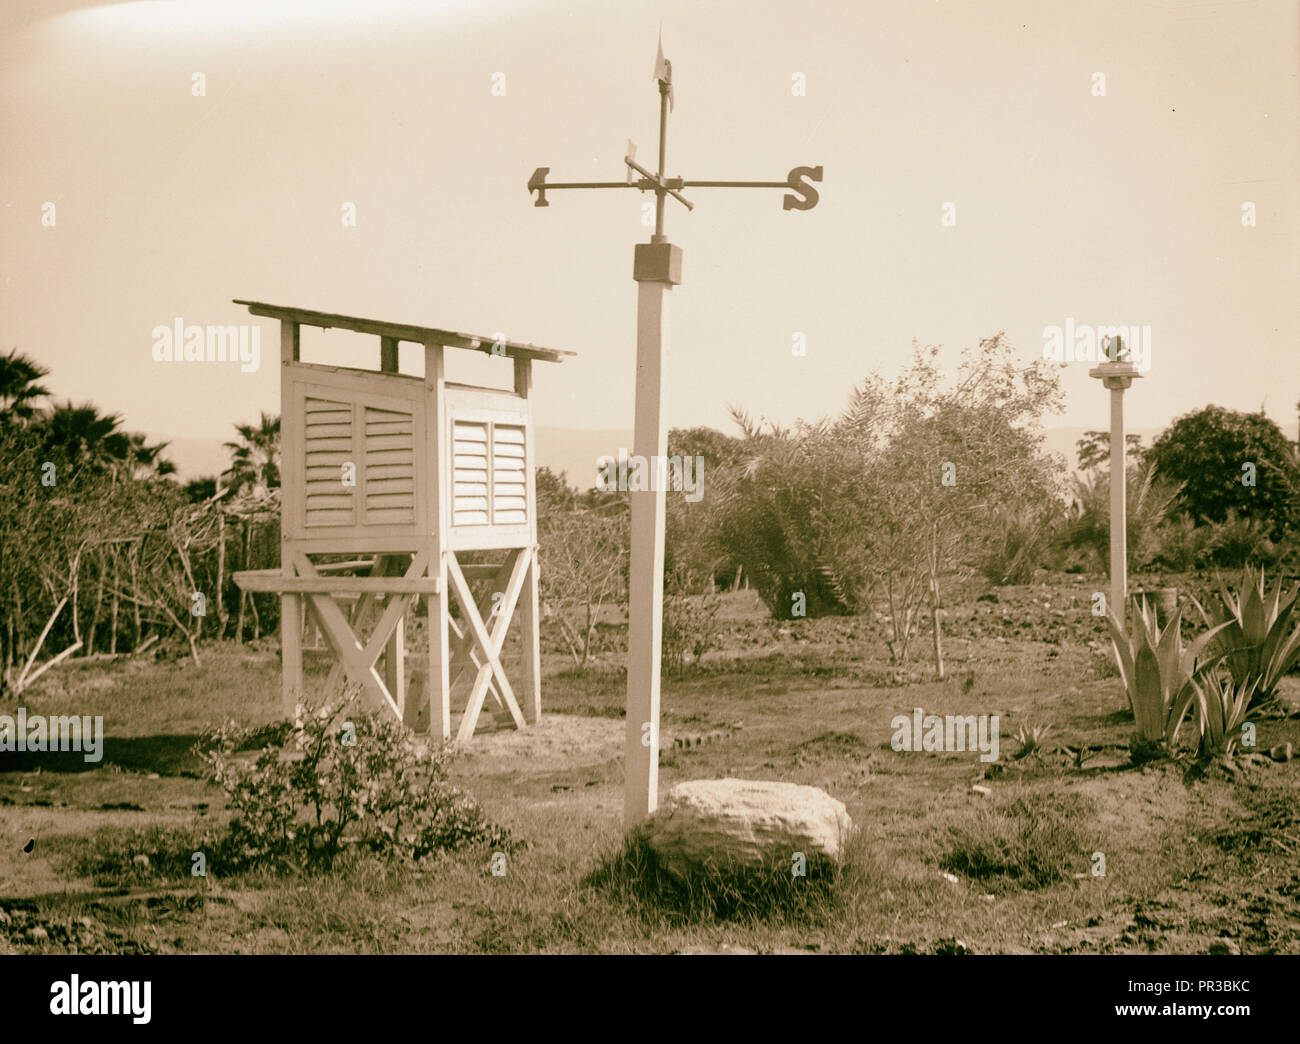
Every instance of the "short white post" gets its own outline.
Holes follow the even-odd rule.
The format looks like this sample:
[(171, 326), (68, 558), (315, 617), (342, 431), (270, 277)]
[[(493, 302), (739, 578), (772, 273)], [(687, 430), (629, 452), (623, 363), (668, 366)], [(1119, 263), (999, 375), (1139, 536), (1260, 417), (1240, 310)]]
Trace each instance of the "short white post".
[(681, 281), (681, 249), (656, 234), (651, 243), (635, 245), (634, 278), (638, 283), (635, 426), (632, 455), (649, 466), (651, 490), (631, 491), (630, 498), (629, 641), (627, 687), (624, 821), (629, 829), (647, 818), (657, 808), (664, 544), (666, 432), (662, 413), (665, 362), (670, 348), (669, 290)]
[(1141, 375), (1131, 362), (1120, 360), (1123, 353), (1122, 338), (1116, 336), (1109, 354), (1110, 360), (1090, 371), (1090, 376), (1099, 378), (1110, 393), (1110, 519), (1109, 534), (1110, 588), (1110, 610), (1122, 626), (1126, 626), (1127, 594), (1127, 575), (1126, 446), (1123, 407), (1123, 397), (1133, 380)]

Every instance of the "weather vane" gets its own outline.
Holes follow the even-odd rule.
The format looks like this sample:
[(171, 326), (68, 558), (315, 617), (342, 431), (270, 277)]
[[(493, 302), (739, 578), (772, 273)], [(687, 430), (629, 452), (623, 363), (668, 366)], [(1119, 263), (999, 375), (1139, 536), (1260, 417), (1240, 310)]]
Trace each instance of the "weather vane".
[(569, 182), (547, 183), (550, 167), (538, 167), (528, 181), (528, 190), (537, 194), (534, 207), (548, 207), (547, 191), (574, 189), (608, 189), (635, 188), (642, 191), (654, 191), (656, 195), (656, 222), (653, 242), (663, 242), (665, 200), (669, 195), (690, 210), (695, 206), (680, 193), (684, 188), (777, 188), (791, 190), (783, 199), (783, 210), (809, 210), (816, 206), (820, 196), (811, 182), (822, 182), (823, 167), (797, 166), (790, 170), (785, 181), (690, 180), (666, 176), (667, 119), (674, 102), (671, 62), (664, 58), (660, 42), (653, 77), (657, 81), (660, 97), (659, 146), (658, 172), (652, 173), (636, 161), (636, 146), (631, 140), (624, 161), (628, 169), (626, 181), (608, 182)]
[(682, 250), (664, 235), (665, 202), (669, 196), (693, 210), (681, 190), (689, 188), (779, 188), (791, 190), (783, 199), (783, 210), (811, 210), (820, 198), (812, 183), (822, 181), (822, 167), (794, 167), (785, 181), (700, 181), (666, 176), (667, 117), (674, 102), (671, 64), (665, 59), (660, 40), (653, 77), (658, 84), (660, 107), (658, 170), (654, 174), (637, 162), (635, 145), (629, 141), (626, 182), (546, 183), (549, 167), (536, 168), (527, 185), (536, 194), (535, 207), (549, 206), (547, 191), (569, 189), (635, 188), (656, 193), (655, 231), (649, 243), (635, 244), (633, 278), (638, 284), (634, 458), (650, 464), (650, 490), (629, 486), (630, 536), (628, 651), (624, 817), (626, 826), (633, 827), (657, 808), (665, 505), (667, 440), (663, 418), (663, 392), (669, 344), (669, 290), (682, 282)]

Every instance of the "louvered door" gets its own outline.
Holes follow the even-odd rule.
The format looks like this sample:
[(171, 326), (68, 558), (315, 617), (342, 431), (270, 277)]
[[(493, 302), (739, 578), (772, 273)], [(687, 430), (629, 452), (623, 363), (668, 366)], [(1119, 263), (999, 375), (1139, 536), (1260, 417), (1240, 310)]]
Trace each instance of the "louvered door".
[(479, 408), (477, 403), (502, 396), (458, 387), (449, 392), (450, 461), (450, 499), (451, 545), (463, 549), (529, 546), (532, 541), (529, 428), (526, 414), (522, 410)]
[(303, 368), (313, 379), (293, 381), (294, 410), (288, 424), (297, 430), (301, 448), (297, 460), (284, 461), (285, 473), (297, 479), (286, 483), (283, 517), (286, 535), (307, 550), (404, 550), (417, 547), (423, 536), (431, 473), (431, 464), (425, 438), (423, 382), (408, 377)]
[(345, 400), (308, 395), (304, 403), (304, 523), (307, 528), (330, 526), (353, 526), (356, 520), (355, 488), (344, 484), (346, 466), (355, 462), (354, 445), (354, 404)]
[(412, 410), (383, 409), (365, 405), (359, 407), (364, 413), (362, 461), (363, 465), (365, 525), (386, 524), (409, 525), (414, 523), (416, 513), (414, 418)]

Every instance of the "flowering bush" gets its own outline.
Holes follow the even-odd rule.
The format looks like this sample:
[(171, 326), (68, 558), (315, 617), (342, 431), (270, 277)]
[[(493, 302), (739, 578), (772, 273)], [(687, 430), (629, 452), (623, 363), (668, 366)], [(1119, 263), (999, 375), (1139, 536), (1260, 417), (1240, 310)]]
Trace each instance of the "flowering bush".
[(386, 714), (356, 713), (353, 698), (317, 708), (300, 703), (294, 723), (270, 737), (253, 759), (239, 753), (248, 747), (249, 731), (231, 722), (210, 733), (199, 746), (214, 781), (225, 791), (232, 811), (228, 840), (234, 862), (249, 866), (288, 865), (296, 869), (329, 868), (347, 848), (368, 850), (388, 858), (418, 860), (432, 853), (477, 844), (510, 848), (511, 842), (504, 830), (489, 823), (477, 803), (447, 779), (448, 749), (424, 746), (410, 730)]

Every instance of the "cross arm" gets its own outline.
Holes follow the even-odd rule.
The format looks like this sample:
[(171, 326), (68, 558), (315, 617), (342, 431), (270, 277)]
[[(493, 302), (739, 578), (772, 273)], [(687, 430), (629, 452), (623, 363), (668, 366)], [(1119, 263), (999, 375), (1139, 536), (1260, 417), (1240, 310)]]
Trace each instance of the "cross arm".
[(783, 201), (783, 209), (809, 210), (815, 206), (819, 199), (819, 193), (809, 182), (822, 182), (823, 166), (811, 167), (802, 166), (793, 168), (785, 181), (682, 180), (682, 187), (701, 188), (785, 188), (798, 195), (787, 195)]
[(670, 195), (692, 211), (694, 205), (676, 190), (683, 188), (774, 188), (788, 189), (792, 193), (783, 198), (783, 209), (809, 210), (814, 208), (819, 200), (819, 194), (811, 182), (822, 182), (823, 166), (792, 168), (785, 181), (690, 180), (681, 178), (659, 178), (636, 162), (630, 155), (623, 159), (627, 166), (641, 176), (637, 181), (548, 183), (545, 178), (551, 168), (542, 167), (535, 170), (528, 183), (528, 191), (538, 193), (533, 206), (540, 207), (550, 206), (545, 196), (547, 191), (557, 189), (635, 188), (643, 191), (650, 190)]
[[(550, 206), (545, 193), (550, 190), (573, 189), (619, 189), (634, 188), (643, 191), (658, 191), (661, 187), (659, 179), (633, 161), (624, 160), (643, 177), (636, 181), (608, 182), (579, 182), (557, 183), (545, 181), (550, 168), (537, 168), (529, 179), (528, 191), (538, 193), (534, 203), (535, 208)], [(694, 205), (675, 190), (682, 185), (682, 178), (663, 179), (662, 189), (686, 206), (689, 211)]]

